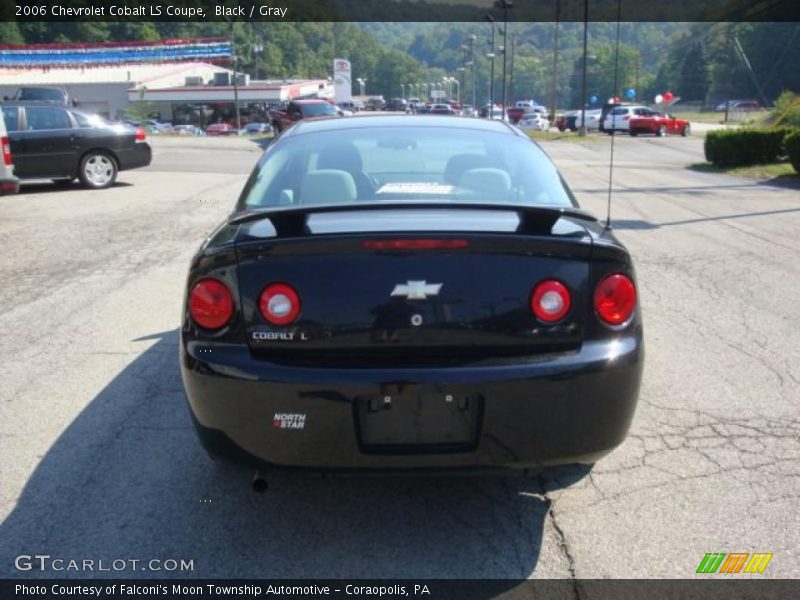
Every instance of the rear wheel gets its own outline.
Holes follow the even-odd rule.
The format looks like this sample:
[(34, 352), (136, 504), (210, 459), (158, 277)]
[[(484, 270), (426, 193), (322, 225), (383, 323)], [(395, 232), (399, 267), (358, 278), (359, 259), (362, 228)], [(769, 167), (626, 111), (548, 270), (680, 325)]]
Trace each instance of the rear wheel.
[(663, 125), (661, 125), (658, 130), (656, 135), (660, 137), (662, 137), (666, 136), (666, 127)]
[(115, 182), (118, 170), (115, 159), (103, 151), (91, 151), (82, 159), (79, 172), (79, 177), (82, 183), (87, 187), (94, 189), (101, 189), (109, 187)]
[(637, 132), (633, 130), (629, 130), (629, 134), (632, 138), (633, 137), (637, 136)]
[(691, 129), (690, 124), (687, 123), (680, 134), (684, 137), (689, 136), (691, 133)]

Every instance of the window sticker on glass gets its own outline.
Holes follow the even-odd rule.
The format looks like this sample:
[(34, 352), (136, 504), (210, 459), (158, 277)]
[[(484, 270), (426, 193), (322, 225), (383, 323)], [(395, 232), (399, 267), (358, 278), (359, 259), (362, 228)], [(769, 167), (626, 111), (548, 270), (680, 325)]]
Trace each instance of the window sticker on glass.
[(377, 194), (423, 194), (446, 195), (454, 194), (455, 186), (430, 182), (390, 182), (383, 185), (377, 190)]

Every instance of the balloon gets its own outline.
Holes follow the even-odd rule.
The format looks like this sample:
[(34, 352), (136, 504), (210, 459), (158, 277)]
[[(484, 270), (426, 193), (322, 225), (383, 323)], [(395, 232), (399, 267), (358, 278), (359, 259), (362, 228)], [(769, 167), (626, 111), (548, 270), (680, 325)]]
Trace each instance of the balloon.
[(670, 92), (668, 91), (664, 93), (663, 98), (665, 102), (668, 102), (672, 100), (673, 98), (673, 94)]
[(592, 104), (596, 104), (598, 100), (598, 98), (596, 95), (592, 95), (589, 99), (590, 103)]
[(626, 91), (626, 97), (630, 99), (633, 99), (636, 95), (636, 91), (632, 88), (631, 88)]
[(664, 98), (661, 94), (657, 94), (654, 99), (656, 104), (661, 104), (664, 99)]

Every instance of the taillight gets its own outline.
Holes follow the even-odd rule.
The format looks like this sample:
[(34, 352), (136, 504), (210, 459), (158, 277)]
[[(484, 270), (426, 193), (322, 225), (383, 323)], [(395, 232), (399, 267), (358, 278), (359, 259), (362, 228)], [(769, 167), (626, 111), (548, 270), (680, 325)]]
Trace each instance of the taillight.
[(8, 137), (2, 137), (0, 140), (0, 145), (2, 148), (3, 164), (6, 166), (12, 166), (12, 160), (9, 141)]
[(550, 323), (561, 320), (569, 311), (571, 304), (571, 300), (569, 291), (565, 285), (556, 280), (546, 280), (541, 282), (535, 287), (531, 297), (531, 308), (536, 317), (542, 321)]
[(394, 240), (368, 240), (363, 242), (363, 248), (370, 250), (424, 250), (447, 249), (460, 249), (468, 246), (468, 241), (461, 239), (396, 239)]
[(296, 319), (300, 312), (301, 308), (301, 304), (299, 296), (295, 290), (289, 285), (284, 283), (274, 283), (267, 286), (262, 292), (259, 299), (259, 307), (262, 315), (269, 322), (275, 325), (288, 325)]
[(135, 142), (142, 142), (146, 141), (146, 131), (141, 127), (137, 127), (135, 134)]
[(226, 286), (218, 280), (207, 278), (197, 282), (191, 292), (189, 299), (189, 309), (192, 319), (200, 326), (207, 329), (219, 329), (228, 323), (233, 315), (234, 307), (232, 295)]
[(624, 324), (631, 318), (636, 305), (636, 289), (630, 278), (620, 273), (614, 273), (603, 278), (596, 287), (594, 295), (594, 307), (599, 318), (608, 325), (617, 326)]

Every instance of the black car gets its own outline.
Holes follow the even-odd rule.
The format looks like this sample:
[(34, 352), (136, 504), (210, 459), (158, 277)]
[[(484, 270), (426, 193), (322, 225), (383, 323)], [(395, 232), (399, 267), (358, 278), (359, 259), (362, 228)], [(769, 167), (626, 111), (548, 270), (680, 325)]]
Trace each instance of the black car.
[(132, 127), (126, 124), (112, 124), (97, 116), (67, 107), (56, 106), (50, 103), (15, 103), (3, 102), (2, 107), (15, 166), (15, 173), (21, 180), (32, 179), (52, 179), (58, 182), (69, 182), (78, 177), (85, 186), (97, 189), (109, 187), (113, 184), (119, 171), (147, 166), (151, 163), (152, 152), (143, 129)]
[(550, 159), (522, 131), (501, 122), (443, 117), (387, 116), (299, 123), (270, 145), (248, 180), (233, 213), (209, 237), (192, 260), (187, 282), (180, 346), (182, 379), (200, 439), (211, 455), (258, 466), (362, 471), (420, 469), (537, 470), (546, 465), (593, 461), (623, 442), (636, 406), (643, 363), (643, 333), (631, 256), (609, 230), (580, 208)]

